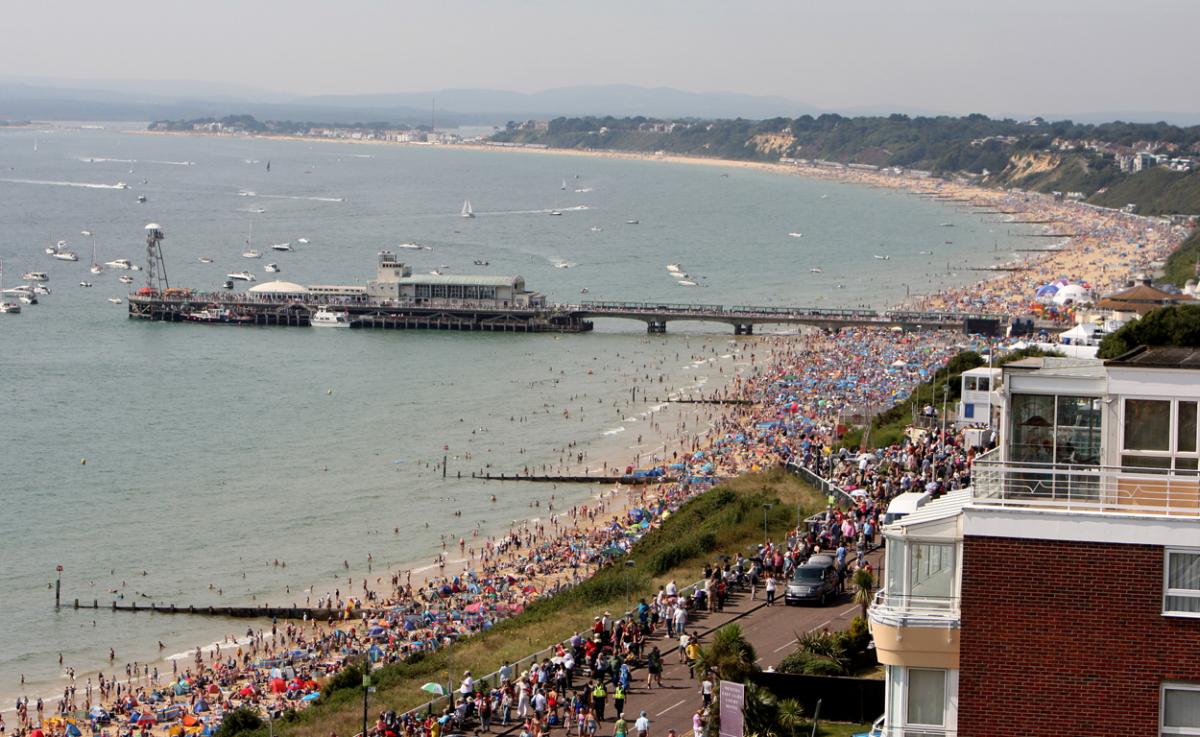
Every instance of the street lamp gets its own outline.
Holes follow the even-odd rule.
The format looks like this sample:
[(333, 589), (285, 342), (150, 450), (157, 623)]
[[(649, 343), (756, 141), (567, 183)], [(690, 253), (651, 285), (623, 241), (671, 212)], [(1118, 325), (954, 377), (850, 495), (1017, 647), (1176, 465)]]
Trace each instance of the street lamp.
[(948, 386), (949, 376), (947, 376), (943, 384), (943, 396), (942, 419), (942, 423), (941, 432), (944, 440), (946, 429), (946, 415), (948, 391)]
[(762, 506), (764, 514), (764, 543), (768, 540), (769, 536), (768, 529), (768, 510), (774, 505), (766, 503), (763, 503)]
[(627, 593), (627, 602), (630, 606), (632, 603), (632, 594), (631, 590), (632, 584), (632, 569), (635, 565), (635, 561), (631, 559), (625, 559), (625, 565), (627, 569), (625, 577)]

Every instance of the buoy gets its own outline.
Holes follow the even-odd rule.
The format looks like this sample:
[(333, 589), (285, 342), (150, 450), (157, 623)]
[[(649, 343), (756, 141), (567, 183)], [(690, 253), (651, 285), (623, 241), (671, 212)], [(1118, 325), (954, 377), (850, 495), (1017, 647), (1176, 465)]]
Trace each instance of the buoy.
[(85, 465), (87, 464), (87, 460), (88, 459), (84, 458), (80, 460), (80, 465)]

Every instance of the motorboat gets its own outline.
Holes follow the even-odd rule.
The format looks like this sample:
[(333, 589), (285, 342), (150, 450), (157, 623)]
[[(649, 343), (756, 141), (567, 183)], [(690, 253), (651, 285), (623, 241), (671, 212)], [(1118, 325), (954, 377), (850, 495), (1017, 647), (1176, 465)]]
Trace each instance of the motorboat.
[(948, 222), (944, 222), (939, 225), (942, 227), (954, 227), (954, 223)]
[(592, 226), (590, 229), (591, 232), (600, 232), (604, 229), (603, 228), (599, 226)]
[[(11, 302), (0, 299), (0, 313), (9, 314), (19, 314), (21, 310), (20, 302)], [(3, 289), (3, 261), (0, 259), (0, 294), (5, 293)]]
[(79, 259), (77, 254), (72, 251), (57, 251), (52, 254), (52, 258), (64, 261), (77, 262)]
[(271, 244), (271, 249), (276, 251), (283, 252), (290, 252), (294, 250), (289, 242), (285, 242), (281, 243)]
[(226, 275), (228, 279), (252, 282), (256, 281), (255, 275), (247, 271), (240, 271), (238, 272), (233, 272)]
[(302, 237), (297, 239), (297, 242), (301, 244), (307, 244), (310, 242), (308, 238)]
[(434, 269), (429, 272), (430, 275), (437, 276), (441, 276), (442, 272), (440, 270)]
[(201, 263), (210, 264), (208, 263), (213, 263), (213, 259), (210, 257), (201, 257), (197, 260)]
[(580, 289), (580, 294), (587, 294), (589, 293), (589, 289), (585, 287)]
[(229, 290), (234, 288), (234, 284), (232, 280), (226, 279), (221, 286), (225, 289)]
[(487, 260), (477, 259), (476, 259), (473, 263), (478, 266), (486, 266), (490, 264)]
[(313, 327), (330, 327), (347, 328), (351, 326), (349, 313), (346, 311), (336, 311), (327, 306), (320, 306), (316, 312), (310, 317), (310, 325)]
[(214, 323), (247, 323), (253, 321), (253, 316), (247, 315), (240, 315), (228, 308), (223, 309), (215, 306), (198, 310), (194, 310), (184, 315), (184, 319), (189, 321), (213, 324)]
[(104, 263), (104, 265), (110, 268), (131, 270), (133, 268), (131, 263), (128, 259), (122, 258), (117, 258)]
[(147, 200), (146, 196), (144, 195), (139, 195), (137, 198), (137, 202), (140, 203), (144, 204)]
[(113, 304), (121, 304), (122, 300), (119, 298), (113, 297), (109, 297), (108, 301)]
[(465, 200), (463, 204), (462, 209), (460, 215), (464, 218), (474, 218), (475, 216), (469, 200)]
[(134, 280), (132, 276), (127, 275), (123, 275), (118, 277), (118, 281), (124, 284), (131, 284)]
[(94, 285), (90, 282), (86, 281), (81, 281), (79, 284), (80, 287), (89, 288), (93, 286)]
[(247, 249), (242, 252), (241, 256), (245, 258), (256, 259), (261, 258), (261, 253), (254, 249)]
[(812, 273), (823, 273), (823, 269), (815, 267), (808, 270)]
[(52, 292), (48, 287), (43, 284), (39, 283), (35, 283), (29, 286), (34, 294), (44, 295), (48, 295)]
[(640, 224), (640, 220), (636, 219), (631, 219), (626, 221), (626, 224), (632, 225), (636, 225)]
[(277, 264), (273, 263), (268, 263), (263, 269), (268, 273), (279, 273), (280, 269)]
[(142, 267), (139, 265), (134, 264), (130, 266), (130, 270), (135, 271), (141, 271)]
[(128, 184), (122, 181), (118, 181), (114, 186), (116, 189), (120, 189), (124, 190), (130, 188)]
[(890, 255), (881, 255), (877, 254), (873, 256), (877, 260), (890, 260)]
[(552, 216), (561, 216), (563, 213), (559, 210), (555, 209), (551, 209), (548, 214)]
[(22, 280), (33, 282), (44, 282), (50, 280), (46, 272), (36, 272), (32, 271), (30, 272), (26, 272), (20, 276)]
[(677, 280), (677, 284), (681, 286), (686, 286), (690, 287), (697, 286), (699, 285), (695, 282), (690, 280)]
[(803, 236), (804, 235), (800, 232), (789, 232), (788, 235), (789, 237), (798, 238), (802, 238)]
[(416, 250), (433, 251), (432, 247), (409, 242), (407, 243), (402, 243), (397, 245), (397, 249), (412, 250)]

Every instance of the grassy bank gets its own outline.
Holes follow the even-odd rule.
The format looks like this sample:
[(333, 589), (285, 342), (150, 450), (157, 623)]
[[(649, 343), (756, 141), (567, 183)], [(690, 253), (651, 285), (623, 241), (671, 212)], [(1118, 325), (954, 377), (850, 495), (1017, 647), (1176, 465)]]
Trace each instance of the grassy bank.
[[(705, 562), (715, 561), (719, 555), (733, 555), (762, 540), (764, 520), (763, 504), (773, 504), (767, 511), (767, 529), (776, 539), (796, 522), (798, 508), (805, 516), (823, 507), (821, 495), (785, 471), (775, 470), (735, 478), (693, 499), (635, 545), (628, 557), (632, 564), (619, 561), (582, 584), (555, 597), (535, 603), (520, 615), (425, 658), (387, 666), (374, 674), (370, 708), (372, 715), (386, 708), (402, 711), (424, 703), (429, 697), (419, 687), (427, 681), (446, 682), (448, 672), (457, 677), (465, 668), (480, 676), (496, 670), (505, 659), (512, 662), (588, 627), (598, 611), (624, 612), (641, 596), (651, 596), (659, 585), (673, 579), (681, 585), (697, 580)], [(292, 737), (327, 737), (330, 733), (353, 734), (361, 729), (362, 709), (361, 673), (350, 671), (331, 680), (316, 707), (275, 722), (275, 733)], [(266, 736), (264, 728), (241, 734)]]
[(1187, 280), (1195, 278), (1196, 274), (1196, 265), (1200, 258), (1200, 229), (1195, 229), (1190, 235), (1167, 259), (1164, 280), (1179, 287), (1183, 287)]

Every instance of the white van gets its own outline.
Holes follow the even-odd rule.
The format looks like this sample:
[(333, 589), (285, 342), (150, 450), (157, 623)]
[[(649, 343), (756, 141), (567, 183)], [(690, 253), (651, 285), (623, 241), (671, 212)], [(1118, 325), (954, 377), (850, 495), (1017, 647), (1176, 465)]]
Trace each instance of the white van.
[(882, 518), (882, 524), (887, 525), (915, 512), (927, 503), (931, 498), (931, 493), (923, 491), (919, 492), (906, 492), (894, 497), (888, 506)]

